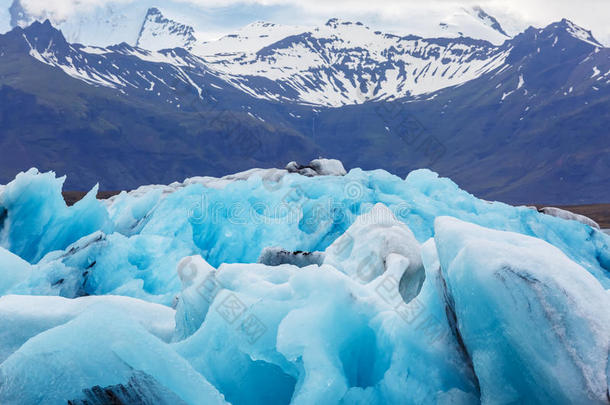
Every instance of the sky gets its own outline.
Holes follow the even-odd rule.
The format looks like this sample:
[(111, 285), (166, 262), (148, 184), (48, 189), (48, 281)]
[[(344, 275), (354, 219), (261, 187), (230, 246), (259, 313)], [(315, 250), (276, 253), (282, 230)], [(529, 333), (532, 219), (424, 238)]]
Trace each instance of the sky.
[[(29, 12), (59, 20), (66, 19), (76, 13), (91, 12), (98, 7), (111, 7), (127, 9), (144, 8), (155, 5), (171, 16), (180, 17), (180, 21), (192, 25), (209, 40), (231, 32), (253, 21), (262, 20), (282, 24), (311, 26), (322, 24), (331, 17), (361, 21), (374, 28), (402, 34), (412, 34), (404, 21), (414, 21), (414, 15), (423, 17), (447, 15), (462, 7), (480, 6), (498, 19), (509, 34), (516, 34), (530, 25), (541, 27), (565, 17), (585, 28), (592, 30), (597, 39), (606, 45), (610, 45), (610, 0), (440, 0), (275, 0), (80, 0), (19, 0)], [(6, 11), (13, 0), (0, 0), (0, 29), (8, 27), (8, 15)]]

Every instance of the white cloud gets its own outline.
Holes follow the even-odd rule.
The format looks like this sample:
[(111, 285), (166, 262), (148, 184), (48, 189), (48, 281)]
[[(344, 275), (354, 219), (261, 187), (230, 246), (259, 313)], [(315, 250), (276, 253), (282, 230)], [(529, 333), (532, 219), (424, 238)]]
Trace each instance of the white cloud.
[(0, 33), (7, 32), (10, 28), (10, 16), (8, 12), (8, 7), (7, 5), (6, 9), (0, 1)]
[(56, 22), (64, 20), (77, 13), (86, 13), (94, 10), (96, 7), (111, 3), (131, 3), (133, 0), (69, 0), (20, 0), (23, 9), (29, 14), (38, 18), (48, 18)]

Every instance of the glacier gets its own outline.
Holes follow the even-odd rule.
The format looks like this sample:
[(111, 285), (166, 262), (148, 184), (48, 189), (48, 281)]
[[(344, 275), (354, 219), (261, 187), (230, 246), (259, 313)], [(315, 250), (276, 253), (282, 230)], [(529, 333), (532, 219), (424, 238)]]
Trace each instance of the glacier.
[(586, 223), (476, 198), (451, 181), (425, 169), (413, 171), (403, 179), (381, 170), (344, 169), (339, 161), (321, 159), (304, 166), (291, 162), (286, 169), (255, 169), (220, 178), (196, 177), (166, 185), (149, 185), (102, 200), (96, 199), (97, 186), (73, 206), (66, 206), (61, 193), (65, 178), (31, 168), (0, 189), (0, 404), (120, 403), (255, 404), (403, 404), (608, 403), (610, 334), (610, 236)]

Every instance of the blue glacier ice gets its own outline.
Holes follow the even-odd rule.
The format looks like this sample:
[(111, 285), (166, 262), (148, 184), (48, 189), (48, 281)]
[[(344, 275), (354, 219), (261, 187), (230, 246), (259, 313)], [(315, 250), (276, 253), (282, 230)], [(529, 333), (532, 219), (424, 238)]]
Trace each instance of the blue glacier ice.
[(474, 364), (481, 388), (481, 402), (518, 403), (603, 403), (608, 401), (608, 378), (607, 373), (610, 345), (610, 295), (596, 279), (554, 247), (541, 240), (513, 233), (491, 230), (451, 218), (439, 217), (435, 224), (436, 234), (435, 239), (444, 279), (461, 336)]
[(114, 396), (128, 403), (138, 398), (156, 403), (309, 404), (385, 404), (608, 403), (610, 332), (610, 236), (586, 224), (540, 213), (533, 209), (480, 200), (429, 170), (417, 170), (402, 179), (383, 171), (341, 170), (340, 163), (321, 160), (319, 171), (256, 169), (221, 178), (197, 177), (166, 185), (150, 185), (103, 200), (96, 200), (97, 185), (77, 204), (68, 208), (60, 195), (64, 178), (30, 169), (0, 190), (0, 403), (103, 403)]

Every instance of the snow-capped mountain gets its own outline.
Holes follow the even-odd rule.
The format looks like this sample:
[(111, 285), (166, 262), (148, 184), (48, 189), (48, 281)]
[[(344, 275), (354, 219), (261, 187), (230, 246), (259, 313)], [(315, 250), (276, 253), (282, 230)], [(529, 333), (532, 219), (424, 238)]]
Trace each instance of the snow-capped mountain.
[[(5, 32), (8, 27), (27, 26), (34, 22), (49, 19), (54, 26), (60, 28), (69, 42), (77, 42), (89, 45), (107, 46), (122, 42), (136, 45), (140, 28), (150, 9), (161, 7), (166, 17), (181, 24), (185, 24), (193, 28), (198, 39), (210, 38), (210, 25), (214, 25), (213, 31), (227, 33), (225, 26), (220, 27), (206, 16), (206, 11), (186, 2), (178, 0), (166, 0), (161, 4), (152, 0), (109, 0), (98, 6), (93, 2), (77, 2), (69, 8), (47, 5), (36, 0), (5, 0), (6, 6), (0, 5), (0, 28), (5, 27), (0, 33)], [(468, 37), (487, 40), (499, 46), (508, 36), (499, 21), (478, 7), (447, 6), (440, 9), (430, 5), (420, 4), (401, 18), (400, 28), (394, 33), (400, 35), (411, 34), (429, 38), (436, 37)], [(304, 32), (314, 27), (308, 27), (297, 33)], [(240, 35), (239, 31), (225, 36)]]
[[(500, 45), (469, 38), (423, 38), (415, 36), (400, 36), (374, 31), (361, 23), (331, 19), (325, 25), (306, 31), (299, 27), (287, 27), (261, 22), (251, 24), (237, 33), (212, 42), (198, 42), (192, 28), (165, 18), (158, 9), (150, 9), (146, 16), (137, 40), (138, 48), (124, 44), (104, 48), (64, 44), (67, 55), (53, 50), (62, 40), (58, 38), (47, 47), (29, 42), (32, 56), (43, 62), (60, 68), (67, 74), (91, 84), (115, 88), (127, 93), (135, 89), (166, 93), (171, 101), (172, 81), (185, 82), (201, 95), (203, 85), (202, 72), (220, 80), (222, 87), (230, 86), (256, 98), (277, 101), (284, 101), (309, 105), (335, 107), (372, 101), (431, 97), (434, 92), (471, 81), (489, 73), (504, 71), (512, 66), (508, 60), (516, 54), (515, 41), (509, 40)], [(557, 38), (566, 35), (590, 46), (592, 52), (604, 48), (588, 32), (565, 19), (555, 27)], [(494, 21), (479, 8), (479, 13), (494, 27)], [(126, 54), (135, 57), (126, 60)], [(157, 70), (166, 65), (162, 73)], [(128, 69), (120, 63), (127, 63)]]
[(494, 43), (502, 43), (509, 38), (495, 18), (476, 7), (470, 10), (461, 9), (439, 25), (439, 36), (453, 39), (424, 39), (413, 35), (401, 36), (375, 31), (361, 23), (331, 19), (325, 25), (309, 29), (304, 27), (279, 25), (265, 22), (255, 22), (232, 34), (210, 42), (197, 42), (192, 28), (164, 18), (158, 9), (149, 9), (136, 44), (151, 51), (177, 46), (203, 58), (215, 70), (235, 86), (255, 97), (329, 106), (356, 104), (372, 100), (385, 100), (428, 93), (473, 79), (500, 66), (507, 54), (507, 49), (499, 50), (485, 42), (463, 37), (465, 31), (475, 38), (485, 38)]
[(489, 14), (479, 6), (476, 6), (465, 10), (480, 20), (484, 22), (484, 24), (491, 28), (506, 38), (511, 37), (506, 32), (498, 20), (493, 16)]
[[(136, 45), (146, 42), (147, 46), (142, 46), (150, 50), (161, 50), (168, 42), (184, 48), (203, 56), (222, 54), (251, 54), (284, 38), (309, 32), (321, 35), (325, 26), (330, 26), (336, 29), (340, 25), (351, 25), (350, 21), (341, 21), (336, 18), (330, 20), (324, 27), (313, 27), (282, 25), (263, 21), (256, 21), (230, 34), (225, 35), (216, 41), (194, 43), (193, 39), (199, 36), (194, 28), (165, 18), (158, 8), (150, 8), (147, 13), (142, 28), (143, 34), (139, 36)], [(485, 40), (499, 46), (510, 37), (503, 29), (498, 21), (479, 7), (461, 8), (449, 14), (434, 14), (427, 19), (425, 28), (411, 21), (406, 21), (404, 25), (409, 27), (407, 34), (430, 38), (459, 38), (464, 37)], [(155, 39), (151, 40), (146, 37), (152, 35), (146, 31), (154, 32)], [(404, 34), (392, 33), (398, 36), (404, 36)], [(182, 31), (190, 31), (182, 35)], [(160, 24), (156, 19), (163, 20)], [(355, 24), (363, 26), (360, 22)]]
[[(417, 167), (431, 167), (485, 197), (519, 202), (530, 201), (596, 202), (609, 198), (607, 184), (610, 169), (607, 128), (610, 99), (610, 49), (601, 46), (589, 32), (564, 19), (541, 29), (531, 28), (500, 45), (468, 38), (430, 39), (379, 33), (357, 23), (334, 20), (314, 31), (291, 27), (271, 38), (280, 27), (263, 23), (252, 24), (235, 36), (208, 43), (196, 42), (188, 49), (147, 50), (124, 43), (104, 48), (70, 43), (49, 22), (16, 29), (0, 37), (0, 149), (15, 151), (0, 162), (0, 174), (11, 179), (15, 172), (33, 166), (54, 168), (57, 161), (73, 161), (72, 187), (84, 187), (100, 177), (90, 166), (102, 164), (113, 169), (103, 177), (107, 188), (128, 188), (145, 183), (170, 181), (202, 173), (219, 175), (253, 166), (268, 167), (290, 160), (304, 161), (323, 155), (341, 158), (350, 167), (383, 167), (402, 176)], [(419, 141), (435, 142), (441, 153), (431, 159), (428, 146)], [(212, 47), (227, 43), (223, 54)]]
[[(136, 42), (139, 46), (154, 49), (150, 51), (125, 44), (103, 48), (66, 45), (75, 55), (68, 56), (32, 45), (32, 55), (41, 61), (60, 68), (70, 75), (92, 84), (121, 88), (153, 88), (159, 75), (147, 69), (134, 73), (108, 61), (126, 53), (135, 55), (143, 62), (168, 63), (178, 70), (187, 67), (213, 72), (231, 85), (257, 98), (295, 102), (312, 105), (335, 106), (361, 103), (372, 100), (387, 100), (430, 93), (443, 88), (460, 84), (501, 67), (509, 53), (510, 47), (496, 47), (487, 42), (468, 38), (444, 39), (425, 39), (413, 36), (401, 37), (372, 30), (362, 24), (331, 19), (323, 26), (304, 32), (298, 27), (284, 27), (262, 22), (251, 24), (243, 29), (239, 34), (226, 36), (215, 42), (197, 43), (192, 29), (163, 17), (158, 9), (151, 9), (147, 14)], [(167, 50), (176, 46), (191, 51)], [(196, 87), (197, 80), (187, 79)], [(88, 63), (95, 58), (100, 59), (95, 63)]]
[(148, 10), (136, 41), (136, 47), (152, 50), (156, 50), (180, 47), (190, 49), (197, 40), (194, 35), (195, 30), (191, 27), (166, 18), (162, 14), (158, 8), (152, 8)]
[[(124, 94), (127, 90), (136, 89), (142, 91), (155, 91), (159, 96), (161, 91), (171, 100), (172, 85), (167, 76), (177, 81), (180, 77), (187, 83), (196, 86), (190, 77), (184, 79), (181, 66), (197, 65), (202, 68), (201, 60), (185, 52), (180, 52), (169, 50), (155, 53), (131, 46), (124, 43), (106, 48), (94, 47), (68, 43), (59, 31), (55, 30), (48, 20), (43, 24), (36, 22), (26, 30), (22, 37), (28, 49), (30, 56), (43, 63), (60, 69), (67, 74), (90, 85), (107, 87), (117, 89)], [(15, 35), (19, 36), (19, 31), (13, 31), (6, 36)]]
[(462, 8), (443, 18), (438, 25), (441, 31), (440, 33), (429, 32), (428, 36), (435, 36), (456, 38), (457, 37), (468, 37), (486, 40), (497, 45), (501, 44), (510, 37), (504, 30), (500, 23), (497, 19), (486, 12), (479, 6), (469, 8)]
[(313, 30), (290, 36), (253, 51), (214, 53), (219, 48), (218, 44), (204, 44), (193, 48), (192, 52), (200, 56), (214, 69), (234, 85), (255, 97), (317, 105), (336, 106), (361, 103), (372, 100), (385, 100), (430, 93), (443, 88), (463, 83), (501, 66), (508, 54), (509, 48), (498, 48), (487, 42), (468, 38), (444, 39), (426, 39), (414, 36), (401, 37), (372, 30), (361, 23), (331, 19), (323, 26)]
[[(110, 27), (114, 37), (124, 37), (119, 49), (141, 57), (142, 61), (168, 63), (181, 70), (185, 65), (174, 58), (178, 53), (189, 60), (188, 68), (195, 66), (223, 79), (227, 84), (256, 98), (331, 107), (407, 97), (425, 96), (441, 89), (462, 84), (502, 67), (511, 50), (509, 38), (498, 21), (479, 7), (460, 8), (448, 16), (434, 15), (429, 18), (441, 20), (430, 32), (436, 37), (405, 36), (373, 30), (362, 23), (332, 19), (320, 27), (285, 26), (260, 21), (250, 24), (233, 34), (227, 35), (215, 41), (201, 42), (194, 28), (165, 16), (158, 8), (149, 8), (139, 24), (134, 23), (135, 10), (146, 2), (141, 0), (128, 7), (110, 4), (103, 10), (95, 10), (104, 17), (90, 21), (86, 13), (62, 22), (59, 27), (70, 33), (66, 39), (100, 37), (97, 32)], [(133, 71), (118, 69), (116, 64), (106, 65), (103, 60), (92, 66), (85, 62), (87, 55), (110, 55), (117, 52), (117, 46), (99, 47), (79, 47), (82, 55), (62, 62), (60, 55), (32, 50), (33, 56), (91, 84), (114, 87), (138, 88), (143, 81), (147, 89), (163, 83), (143, 69), (133, 78)], [(33, 19), (16, 0), (12, 6), (13, 25), (22, 25)], [(181, 48), (189, 52), (188, 57), (182, 51), (168, 52), (169, 48)], [(138, 34), (132, 33), (137, 25)]]

